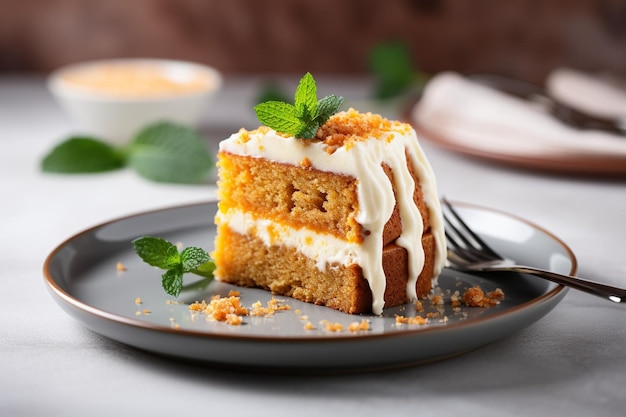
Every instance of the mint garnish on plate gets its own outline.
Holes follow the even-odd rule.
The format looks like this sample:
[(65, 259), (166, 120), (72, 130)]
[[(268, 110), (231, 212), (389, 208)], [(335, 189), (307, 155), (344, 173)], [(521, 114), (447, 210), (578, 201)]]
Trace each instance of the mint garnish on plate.
[(331, 95), (318, 100), (316, 83), (312, 75), (307, 72), (300, 81), (295, 94), (294, 104), (278, 101), (268, 101), (259, 104), (253, 108), (260, 122), (278, 132), (292, 135), (298, 138), (314, 138), (318, 129), (343, 105), (343, 97)]
[(214, 164), (213, 158), (209, 153), (201, 136), (190, 128), (170, 122), (158, 122), (141, 130), (125, 148), (116, 148), (97, 138), (85, 137), (72, 137), (56, 146), (42, 159), (41, 167), (44, 172), (55, 173), (92, 173), (109, 171), (129, 166), (146, 179), (161, 182), (184, 183), (200, 183)]
[[(158, 237), (144, 236), (131, 241), (137, 254), (143, 261), (152, 266), (165, 270), (166, 272), (162, 274), (162, 285), (167, 294), (178, 297), (181, 291), (186, 288), (183, 285), (183, 277), (185, 273), (192, 273), (206, 278), (200, 282), (205, 286), (212, 280), (215, 265), (209, 254), (203, 249), (196, 247), (188, 247), (179, 252), (177, 246), (166, 240)], [(192, 285), (197, 287), (197, 283)]]

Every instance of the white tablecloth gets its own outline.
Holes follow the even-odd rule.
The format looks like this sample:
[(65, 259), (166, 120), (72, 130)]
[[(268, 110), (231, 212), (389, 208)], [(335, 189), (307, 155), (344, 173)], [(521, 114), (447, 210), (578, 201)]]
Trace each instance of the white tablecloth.
[[(86, 176), (43, 175), (39, 170), (39, 159), (55, 144), (72, 132), (71, 124), (46, 92), (42, 77), (0, 76), (0, 211), (2, 220), (0, 228), (0, 416), (222, 415), (288, 416), (348, 415), (371, 416), (434, 415), (441, 416), (480, 415), (623, 416), (626, 410), (626, 307), (571, 290), (552, 313), (517, 334), (473, 352), (444, 361), (405, 369), (355, 375), (299, 376), (247, 374), (184, 364), (137, 351), (87, 330), (59, 308), (44, 286), (42, 263), (53, 247), (77, 232), (110, 219), (150, 209), (203, 201), (211, 197), (214, 186), (179, 186), (150, 183), (128, 171)], [(511, 169), (463, 157), (423, 143), (438, 178), (440, 193), (448, 198), (501, 209), (541, 225), (565, 241), (578, 257), (580, 276), (626, 287), (626, 180), (564, 177)], [(240, 127), (257, 124), (250, 107), (258, 86), (252, 80), (228, 78), (218, 106), (213, 106), (205, 120), (212, 144)], [(321, 90), (357, 97), (365, 95), (362, 83), (347, 80), (321, 79)]]

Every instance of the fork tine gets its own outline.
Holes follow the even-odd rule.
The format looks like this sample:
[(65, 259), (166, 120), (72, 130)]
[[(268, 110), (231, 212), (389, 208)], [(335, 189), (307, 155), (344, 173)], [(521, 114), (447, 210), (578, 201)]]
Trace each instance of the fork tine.
[[(444, 219), (448, 227), (445, 229), (449, 229), (456, 234), (458, 238), (462, 241), (465, 248), (471, 251), (475, 258), (485, 261), (499, 259), (503, 258), (497, 253), (487, 244), (469, 227), (452, 206), (448, 200), (444, 198), (442, 200), (446, 209), (454, 218), (456, 225), (447, 217), (444, 211)], [(457, 248), (459, 247), (458, 241), (453, 238), (449, 242)], [(446, 233), (446, 237), (450, 237), (450, 233)]]
[(465, 262), (472, 262), (472, 263), (489, 261), (493, 259), (484, 254), (480, 249), (476, 249), (473, 244), (464, 236), (460, 232), (444, 213), (445, 229), (445, 234), (447, 242), (449, 260), (454, 261), (450, 255), (455, 255), (456, 264), (460, 258)]

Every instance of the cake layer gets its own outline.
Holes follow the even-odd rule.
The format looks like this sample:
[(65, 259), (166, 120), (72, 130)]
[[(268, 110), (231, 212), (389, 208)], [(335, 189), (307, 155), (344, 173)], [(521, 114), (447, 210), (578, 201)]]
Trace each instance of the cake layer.
[[(306, 256), (296, 248), (277, 244), (268, 246), (261, 238), (234, 232), (226, 223), (218, 224), (218, 237), (215, 245), (223, 249), (215, 254), (220, 276), (227, 277), (226, 281), (243, 287), (259, 287), (270, 291), (275, 294), (292, 297), (299, 300), (325, 306), (348, 313), (372, 313), (372, 292), (358, 264), (346, 265), (332, 264), (320, 272), (314, 260)], [(391, 243), (383, 249), (382, 264), (387, 284), (384, 293), (384, 302), (387, 307), (400, 305), (409, 301), (406, 290), (408, 273), (407, 266), (407, 251), (403, 248)], [(422, 272), (423, 279), (417, 281), (424, 283), (423, 288), (415, 289), (421, 298), (426, 296), (430, 290), (430, 279), (433, 273), (435, 250), (433, 238), (429, 232), (422, 240), (426, 253), (425, 267)]]
[(227, 212), (234, 209), (253, 213), (257, 216), (296, 228), (306, 228), (323, 233), (327, 233), (348, 242), (362, 242), (362, 227), (355, 219), (358, 208), (355, 204), (357, 200), (357, 184), (355, 178), (344, 175), (337, 175), (312, 168), (277, 163), (260, 158), (230, 154), (226, 157), (222, 154), (218, 161), (221, 174), (219, 184), (219, 207), (221, 212)]

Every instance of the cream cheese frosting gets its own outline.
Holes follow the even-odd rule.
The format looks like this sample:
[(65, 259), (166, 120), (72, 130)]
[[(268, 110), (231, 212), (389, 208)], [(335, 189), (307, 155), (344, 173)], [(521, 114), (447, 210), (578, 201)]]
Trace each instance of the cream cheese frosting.
[[(299, 165), (305, 159), (309, 161), (311, 167), (323, 171), (351, 176), (357, 179), (358, 211), (356, 219), (368, 233), (364, 237), (362, 244), (351, 244), (331, 236), (304, 230), (294, 230), (285, 226), (278, 226), (262, 219), (254, 219), (250, 216), (232, 209), (226, 213), (217, 213), (216, 222), (226, 222), (236, 231), (243, 233), (254, 228), (267, 245), (271, 245), (276, 234), (283, 244), (295, 247), (306, 256), (314, 260), (318, 268), (323, 270), (327, 264), (337, 263), (343, 265), (358, 264), (370, 286), (373, 298), (372, 312), (380, 315), (384, 307), (384, 296), (386, 281), (382, 265), (382, 235), (385, 224), (392, 214), (397, 199), (402, 225), (402, 233), (395, 243), (407, 250), (409, 262), (409, 278), (406, 289), (409, 300), (417, 299), (416, 282), (424, 264), (424, 251), (421, 244), (423, 229), (422, 217), (413, 200), (414, 182), (406, 162), (408, 154), (414, 173), (418, 177), (430, 215), (430, 223), (436, 246), (434, 277), (440, 273), (445, 263), (446, 251), (442, 217), (434, 174), (420, 145), (415, 131), (406, 124), (394, 123), (381, 136), (362, 138), (358, 144), (348, 142), (330, 152), (325, 142), (298, 139), (279, 134), (271, 129), (238, 132), (220, 143), (220, 151), (243, 156), (257, 157), (284, 164)], [(383, 162), (391, 168), (395, 185), (391, 184), (382, 167)], [(394, 185), (397, 193), (394, 198)]]

